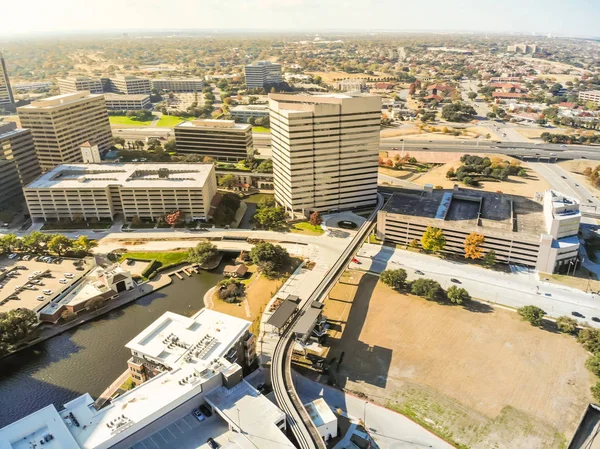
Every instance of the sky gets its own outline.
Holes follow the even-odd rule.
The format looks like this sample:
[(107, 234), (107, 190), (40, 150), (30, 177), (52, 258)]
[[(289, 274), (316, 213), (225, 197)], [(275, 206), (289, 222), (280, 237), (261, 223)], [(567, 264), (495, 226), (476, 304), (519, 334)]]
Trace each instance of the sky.
[(390, 31), (471, 31), (497, 33), (536, 33), (563, 36), (600, 37), (600, 0), (432, 0), (422, 1), (400, 0), (95, 0), (0, 0), (0, 35), (11, 37), (43, 33), (61, 33), (77, 31), (188, 30), (325, 31), (329, 30)]

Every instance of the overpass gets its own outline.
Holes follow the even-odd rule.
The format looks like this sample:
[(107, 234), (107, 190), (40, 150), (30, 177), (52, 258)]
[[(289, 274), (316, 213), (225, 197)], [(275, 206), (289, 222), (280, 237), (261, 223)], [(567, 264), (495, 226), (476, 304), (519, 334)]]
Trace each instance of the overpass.
[(375, 225), (378, 211), (383, 205), (383, 196), (378, 194), (378, 202), (375, 209), (358, 231), (348, 246), (324, 277), (310, 297), (301, 302), (299, 309), (282, 333), (276, 345), (273, 355), (271, 367), (271, 378), (273, 386), (273, 391), (278, 405), (287, 415), (289, 427), (292, 431), (301, 449), (325, 449), (325, 445), (311, 419), (305, 409), (296, 392), (292, 379), (291, 366), (292, 350), (294, 343), (294, 329), (298, 321), (314, 302), (322, 302), (333, 287), (338, 281), (363, 242)]

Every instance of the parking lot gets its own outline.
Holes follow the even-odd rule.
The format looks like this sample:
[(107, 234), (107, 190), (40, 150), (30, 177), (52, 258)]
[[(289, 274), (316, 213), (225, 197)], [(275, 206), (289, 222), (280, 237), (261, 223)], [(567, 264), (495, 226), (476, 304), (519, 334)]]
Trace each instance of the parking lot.
[(229, 428), (223, 419), (215, 413), (210, 417), (200, 422), (193, 416), (189, 414), (143, 440), (133, 446), (133, 449), (199, 449), (210, 448), (206, 441), (210, 436), (223, 447), (228, 443)]
[(88, 270), (85, 261), (81, 267), (76, 267), (72, 259), (62, 259), (59, 263), (51, 262), (37, 261), (33, 258), (29, 260), (3, 257), (0, 260), (0, 270), (3, 270), (0, 282), (0, 313), (19, 308), (25, 308), (33, 310), (47, 303), (80, 278)]

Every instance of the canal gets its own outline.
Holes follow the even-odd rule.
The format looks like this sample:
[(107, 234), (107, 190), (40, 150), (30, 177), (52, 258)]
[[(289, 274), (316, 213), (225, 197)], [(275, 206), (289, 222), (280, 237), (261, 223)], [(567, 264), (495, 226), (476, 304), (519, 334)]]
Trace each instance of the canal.
[(126, 369), (130, 351), (123, 346), (167, 310), (188, 316), (204, 307), (203, 300), (204, 294), (222, 278), (222, 266), (214, 273), (206, 272), (190, 277), (184, 276), (184, 280), (174, 279), (172, 284), (129, 305), (109, 313), (92, 322), (85, 324), (8, 358), (0, 360), (0, 428), (49, 404), (54, 404), (59, 410), (64, 403), (88, 391), (95, 398), (101, 393)]

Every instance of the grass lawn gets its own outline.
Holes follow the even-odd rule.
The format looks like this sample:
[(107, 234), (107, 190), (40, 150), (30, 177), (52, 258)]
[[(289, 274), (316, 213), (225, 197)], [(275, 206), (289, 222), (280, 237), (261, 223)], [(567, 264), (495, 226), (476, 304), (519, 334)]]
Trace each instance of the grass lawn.
[(293, 225), (291, 232), (312, 235), (322, 235), (325, 231), (319, 226), (314, 226), (309, 223), (311, 222), (301, 222)]
[(187, 251), (177, 252), (163, 252), (157, 251), (155, 252), (129, 252), (122, 255), (120, 260), (128, 259), (135, 259), (150, 260), (155, 259), (163, 265), (167, 265), (185, 262), (187, 255)]
[(254, 194), (249, 196), (248, 198), (244, 199), (244, 202), (249, 203), (254, 203), (258, 204), (259, 203), (263, 200), (268, 198), (274, 200), (274, 195), (261, 193), (257, 193), (259, 194)]
[(134, 382), (133, 384), (133, 380), (130, 376), (120, 387), (121, 390), (127, 391), (133, 389), (135, 386)]
[(138, 126), (147, 126), (151, 124), (153, 120), (147, 121), (137, 121), (125, 116), (109, 116), (109, 120), (111, 124), (115, 125)]
[(252, 132), (259, 133), (271, 133), (270, 128), (268, 128), (261, 126), (253, 126), (252, 128)]
[(178, 124), (183, 122), (192, 120), (192, 118), (187, 118), (176, 116), (163, 115), (158, 121), (156, 126), (159, 127), (173, 127)]

